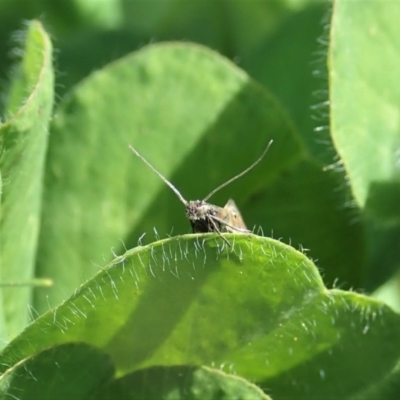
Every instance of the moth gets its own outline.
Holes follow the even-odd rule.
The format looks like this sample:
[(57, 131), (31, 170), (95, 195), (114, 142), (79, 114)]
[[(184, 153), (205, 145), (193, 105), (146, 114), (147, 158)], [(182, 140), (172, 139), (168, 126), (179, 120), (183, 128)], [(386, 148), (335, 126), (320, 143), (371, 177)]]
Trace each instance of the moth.
[(148, 161), (134, 148), (130, 145), (128, 145), (135, 155), (143, 161), (165, 184), (169, 186), (186, 208), (186, 215), (189, 220), (194, 233), (200, 233), (215, 232), (220, 235), (223, 240), (231, 247), (229, 241), (220, 233), (247, 233), (251, 232), (247, 228), (239, 211), (236, 205), (231, 198), (223, 208), (213, 205), (207, 202), (214, 194), (223, 188), (244, 175), (254, 168), (264, 157), (268, 151), (273, 141), (271, 140), (259, 158), (248, 167), (240, 173), (236, 175), (213, 190), (202, 200), (187, 201), (173, 184), (169, 181)]

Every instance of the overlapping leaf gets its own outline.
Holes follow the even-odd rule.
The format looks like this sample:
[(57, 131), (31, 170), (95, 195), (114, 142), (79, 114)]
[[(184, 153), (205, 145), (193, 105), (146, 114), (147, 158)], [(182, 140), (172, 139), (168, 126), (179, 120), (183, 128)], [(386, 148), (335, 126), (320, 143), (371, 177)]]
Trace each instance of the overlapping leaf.
[[(48, 127), (53, 105), (54, 78), (52, 64), (52, 48), (49, 38), (39, 22), (32, 22), (27, 31), (23, 59), (16, 69), (9, 92), (6, 115), (8, 119), (0, 128), (2, 144), (2, 152), (0, 163), (3, 186), (1, 209), (1, 281), (6, 282), (16, 282), (25, 281), (35, 276), (35, 268), (42, 199), (44, 164), (48, 138)], [(5, 316), (3, 329), (7, 326), (7, 335), (2, 336), (11, 338), (27, 325), (29, 318), (28, 307), (32, 294), (32, 287), (23, 289), (3, 288), (2, 294)]]

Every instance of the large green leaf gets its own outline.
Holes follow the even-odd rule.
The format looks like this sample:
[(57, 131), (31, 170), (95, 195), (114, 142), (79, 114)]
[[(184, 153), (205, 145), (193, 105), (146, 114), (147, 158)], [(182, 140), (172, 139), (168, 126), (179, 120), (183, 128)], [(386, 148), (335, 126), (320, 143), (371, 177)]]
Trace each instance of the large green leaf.
[(309, 399), (325, 398), (332, 393), (345, 399), (379, 383), (392, 369), (399, 358), (400, 316), (383, 304), (362, 295), (336, 290), (327, 291), (314, 265), (301, 253), (277, 241), (252, 235), (225, 235), (233, 248), (228, 248), (218, 235), (205, 234), (176, 237), (134, 249), (117, 258), (105, 269), (79, 288), (73, 296), (57, 308), (45, 314), (33, 323), (0, 354), (3, 370), (28, 356), (48, 347), (72, 341), (83, 341), (100, 347), (110, 354), (119, 373), (160, 365), (169, 366), (184, 364), (223, 367), (258, 384), (277, 399), (305, 397)]
[[(53, 102), (53, 89), (52, 48), (49, 38), (39, 22), (31, 22), (27, 31), (23, 58), (17, 67), (13, 76), (7, 104), (6, 122), (0, 126), (0, 132), (3, 150), (0, 161), (1, 174), (4, 183), (1, 206), (1, 282), (12, 282), (27, 281), (34, 276), (42, 197), (44, 163), (48, 137), (48, 128)], [(28, 304), (32, 294), (32, 288), (27, 287), (23, 289), (2, 288), (2, 294), (8, 338), (12, 337), (27, 325), (29, 318)], [(2, 340), (8, 340), (3, 335)]]

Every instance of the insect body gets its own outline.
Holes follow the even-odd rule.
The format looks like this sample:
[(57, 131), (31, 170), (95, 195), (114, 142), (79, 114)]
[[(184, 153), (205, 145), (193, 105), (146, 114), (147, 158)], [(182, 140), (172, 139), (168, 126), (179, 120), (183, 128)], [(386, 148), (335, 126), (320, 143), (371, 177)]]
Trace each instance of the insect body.
[(240, 232), (244, 233), (249, 232), (246, 227), (238, 209), (234, 201), (230, 199), (227, 203), (224, 208), (209, 204), (201, 200), (189, 201), (186, 207), (186, 213), (194, 232), (228, 232), (232, 233), (236, 232)]
[(185, 206), (186, 210), (186, 214), (192, 226), (193, 232), (203, 233), (212, 232), (217, 232), (230, 247), (230, 244), (226, 238), (221, 235), (221, 232), (238, 233), (246, 233), (250, 232), (247, 228), (233, 200), (229, 200), (223, 208), (207, 203), (207, 200), (218, 191), (245, 174), (255, 167), (263, 158), (267, 152), (273, 140), (271, 140), (261, 155), (256, 161), (243, 171), (219, 186), (215, 189), (202, 200), (187, 201), (175, 187), (171, 182), (170, 182), (158, 171), (135, 149), (130, 144), (129, 147), (135, 154), (138, 157), (170, 187)]

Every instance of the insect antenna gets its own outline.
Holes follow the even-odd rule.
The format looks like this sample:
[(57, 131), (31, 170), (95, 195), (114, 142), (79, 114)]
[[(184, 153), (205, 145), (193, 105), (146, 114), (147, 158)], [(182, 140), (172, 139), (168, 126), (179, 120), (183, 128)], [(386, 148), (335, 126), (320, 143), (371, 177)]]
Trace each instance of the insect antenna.
[(143, 161), (152, 171), (158, 175), (160, 179), (162, 179), (164, 183), (168, 185), (173, 191), (184, 205), (187, 206), (188, 204), (189, 203), (185, 200), (181, 194), (172, 183), (167, 180), (160, 172), (156, 170), (156, 168), (151, 165), (150, 162), (145, 159), (139, 152), (130, 145), (128, 143), (128, 147), (133, 151), (135, 155)]
[(240, 173), (237, 175), (233, 177), (219, 186), (206, 196), (203, 200), (205, 202), (217, 192), (234, 181), (241, 177), (251, 170), (263, 159), (265, 155), (268, 151), (273, 141), (274, 140), (271, 140), (259, 158), (248, 167)]

